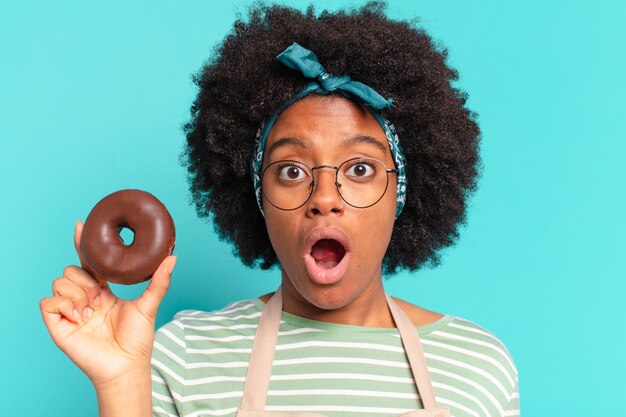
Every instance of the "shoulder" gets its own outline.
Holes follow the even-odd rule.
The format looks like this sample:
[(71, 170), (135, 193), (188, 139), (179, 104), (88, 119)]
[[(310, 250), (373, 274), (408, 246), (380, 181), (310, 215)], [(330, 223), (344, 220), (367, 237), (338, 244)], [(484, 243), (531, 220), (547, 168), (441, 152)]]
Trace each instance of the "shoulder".
[(433, 330), (427, 333), (427, 339), (437, 342), (439, 346), (448, 346), (453, 349), (480, 357), (488, 357), (496, 360), (500, 363), (505, 364), (510, 372), (516, 374), (516, 370), (511, 356), (505, 344), (494, 334), (485, 328), (469, 320), (455, 316), (446, 315), (441, 319), (441, 326), (434, 326)]
[(514, 360), (504, 343), (493, 333), (477, 323), (457, 316), (435, 313), (401, 300), (395, 300), (418, 328), (422, 346), (434, 387), (438, 395), (445, 396), (450, 392), (462, 391), (466, 398), (477, 404), (481, 404), (482, 414), (502, 415), (507, 412), (511, 416), (519, 414), (519, 394), (518, 373)]
[(184, 347), (188, 339), (196, 334), (204, 334), (222, 331), (226, 331), (244, 328), (256, 328), (261, 312), (260, 301), (257, 299), (249, 299), (230, 303), (221, 309), (212, 311), (194, 310), (190, 309), (178, 311), (172, 320), (159, 328), (155, 334), (155, 342), (163, 341), (169, 339), (174, 343)]
[(403, 300), (393, 297), (393, 299), (409, 318), (414, 325), (418, 327), (423, 326), (429, 325), (435, 323), (444, 317), (444, 315), (439, 313), (428, 310)]
[(399, 299), (393, 298), (420, 331), (421, 336), (427, 339), (435, 341), (442, 347), (447, 345), (451, 349), (455, 348), (491, 356), (495, 355), (501, 361), (505, 361), (511, 370), (515, 371), (511, 355), (502, 341), (492, 333), (483, 327), (469, 320), (456, 316), (443, 314), (431, 311)]
[[(420, 336), (427, 361), (437, 379), (451, 381), (466, 387), (467, 391), (479, 397), (485, 395), (498, 404), (498, 408), (507, 409), (518, 402), (518, 372), (512, 356), (503, 342), (495, 335), (483, 327), (469, 320), (454, 316), (447, 315), (437, 323), (428, 327), (428, 331)], [(447, 383), (439, 381), (444, 385)]]

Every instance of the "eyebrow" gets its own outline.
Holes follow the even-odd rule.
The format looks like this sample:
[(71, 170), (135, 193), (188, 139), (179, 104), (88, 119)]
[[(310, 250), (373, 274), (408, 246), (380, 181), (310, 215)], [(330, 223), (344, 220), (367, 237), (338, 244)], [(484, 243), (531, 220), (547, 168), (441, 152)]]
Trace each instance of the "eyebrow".
[(387, 147), (374, 138), (366, 135), (357, 135), (343, 140), (342, 143), (345, 146), (356, 144), (368, 144), (373, 145), (384, 153), (387, 151)]
[(301, 141), (297, 139), (288, 137), (284, 137), (271, 144), (267, 151), (267, 155), (268, 157), (278, 148), (290, 145), (299, 147), (306, 150), (306, 145)]
[[(341, 141), (342, 146), (348, 146), (356, 144), (368, 144), (374, 146), (384, 153), (385, 153), (388, 148), (375, 138), (365, 135), (358, 135), (346, 138)], [(286, 146), (296, 146), (306, 150), (307, 147), (301, 140), (289, 137), (285, 137), (276, 141), (270, 145), (267, 151), (267, 155), (268, 157), (278, 148)]]

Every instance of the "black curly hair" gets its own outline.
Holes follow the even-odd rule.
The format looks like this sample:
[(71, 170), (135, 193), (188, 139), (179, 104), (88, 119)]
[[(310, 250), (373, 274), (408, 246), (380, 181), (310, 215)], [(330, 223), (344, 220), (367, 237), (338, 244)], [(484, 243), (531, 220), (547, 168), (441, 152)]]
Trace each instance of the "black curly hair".
[(188, 140), (180, 160), (187, 169), (192, 200), (200, 217), (211, 219), (220, 238), (234, 244), (234, 252), (245, 265), (268, 269), (279, 262), (271, 245), (263, 218), (257, 206), (250, 171), (255, 134), (261, 123), (283, 103), (298, 93), (309, 81), (274, 58), (293, 42), (312, 50), (331, 74), (346, 74), (394, 100), (395, 107), (380, 112), (395, 125), (407, 160), (407, 200), (403, 212), (396, 221), (389, 246), (383, 261), (383, 273), (392, 274), (401, 269), (415, 270), (426, 264), (434, 266), (440, 263), (440, 250), (456, 242), (459, 226), (464, 223), (468, 196), (475, 190), (480, 166), (479, 150), (480, 132), (475, 113), (465, 107), (467, 94), (450, 84), (458, 79), (458, 72), (446, 65), (447, 50), (435, 43), (427, 33), (414, 22), (388, 19), (385, 14), (386, 2), (373, 1), (357, 9), (316, 13), (312, 5), (304, 12), (285, 6), (257, 3), (250, 7), (248, 19), (237, 19), (232, 30), (214, 50), (212, 56), (192, 79), (200, 89), (191, 109), (191, 120), (183, 126)]

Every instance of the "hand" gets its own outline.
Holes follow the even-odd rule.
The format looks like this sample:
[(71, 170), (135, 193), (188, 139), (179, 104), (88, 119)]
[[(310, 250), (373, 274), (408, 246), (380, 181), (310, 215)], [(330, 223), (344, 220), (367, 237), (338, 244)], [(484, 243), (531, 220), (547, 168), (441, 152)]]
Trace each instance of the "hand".
[(128, 376), (149, 372), (154, 335), (155, 321), (158, 307), (170, 285), (171, 274), (177, 259), (175, 256), (168, 256), (161, 263), (143, 294), (135, 300), (122, 300), (112, 293), (107, 282), (96, 279), (86, 268), (80, 249), (80, 241), (83, 225), (79, 219), (75, 226), (74, 243), (82, 267), (71, 265), (64, 269), (63, 276), (52, 281), (53, 296), (44, 298), (40, 302), (40, 308), (44, 322), (55, 344), (89, 377), (96, 389), (110, 389), (125, 378), (128, 384)]

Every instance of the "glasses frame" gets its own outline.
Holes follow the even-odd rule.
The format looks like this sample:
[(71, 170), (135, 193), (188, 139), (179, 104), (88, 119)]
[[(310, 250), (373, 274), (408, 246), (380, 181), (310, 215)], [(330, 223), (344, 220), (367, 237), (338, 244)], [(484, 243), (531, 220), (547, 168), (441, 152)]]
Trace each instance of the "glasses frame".
[[(343, 201), (350, 206), (356, 208), (363, 209), (371, 207), (379, 202), (384, 196), (388, 188), (389, 180), (389, 173), (396, 173), (400, 172), (396, 169), (388, 169), (384, 163), (376, 158), (366, 157), (355, 157), (342, 162), (339, 166), (329, 165), (319, 165), (311, 167), (302, 162), (294, 160), (279, 160), (267, 165), (260, 173), (261, 193), (265, 199), (267, 201), (275, 208), (285, 211), (294, 211), (304, 206), (310, 199), (315, 188), (315, 181), (314, 170), (326, 168), (331, 169), (335, 169), (335, 186), (338, 194)], [(345, 199), (340, 191), (341, 185), (338, 181), (338, 177), (339, 169), (347, 163), (357, 160), (364, 160), (362, 159), (372, 160), (381, 164), (384, 168), (386, 175), (386, 182), (384, 191), (378, 199), (370, 205), (364, 206), (356, 206), (352, 204)], [(286, 162), (293, 162), (297, 164), (302, 165), (307, 168), (311, 175), (311, 181), (309, 185), (310, 191), (305, 201), (300, 205), (294, 208), (287, 209), (279, 207), (270, 200), (263, 191), (263, 177), (265, 176), (265, 172), (273, 165)]]

